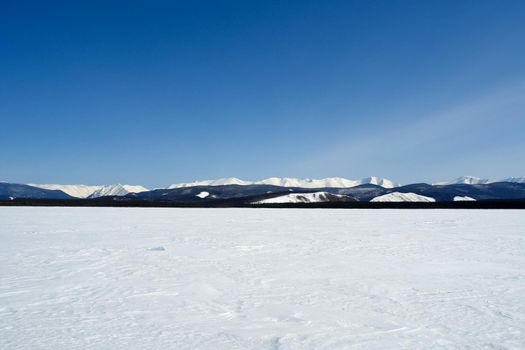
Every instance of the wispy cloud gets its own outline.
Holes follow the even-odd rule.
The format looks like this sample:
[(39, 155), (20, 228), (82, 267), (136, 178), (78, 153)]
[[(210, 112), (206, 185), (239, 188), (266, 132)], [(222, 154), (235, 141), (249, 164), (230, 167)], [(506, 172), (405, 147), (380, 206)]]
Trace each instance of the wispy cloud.
[[(298, 161), (296, 167), (310, 173), (320, 169), (328, 169), (341, 175), (352, 176), (362, 176), (367, 172), (382, 172), (376, 175), (403, 174), (409, 171), (420, 171), (419, 179), (433, 177), (437, 169), (442, 173), (453, 171), (452, 167), (469, 158), (479, 159), (484, 152), (494, 156), (494, 148), (500, 148), (506, 152), (511, 148), (523, 147), (525, 143), (523, 139), (523, 130), (525, 126), (525, 84), (521, 83), (494, 92), (485, 96), (453, 106), (444, 111), (411, 117), (412, 123), (397, 125), (393, 127), (379, 127), (372, 132), (365, 135), (343, 140)], [(470, 166), (475, 170), (481, 167)], [(487, 160), (486, 168), (490, 167)]]

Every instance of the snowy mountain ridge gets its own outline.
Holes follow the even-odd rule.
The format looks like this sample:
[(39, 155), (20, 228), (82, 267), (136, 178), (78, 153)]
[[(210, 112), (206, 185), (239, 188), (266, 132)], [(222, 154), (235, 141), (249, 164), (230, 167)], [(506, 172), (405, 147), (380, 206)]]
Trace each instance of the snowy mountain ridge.
[(484, 179), (472, 176), (462, 176), (449, 181), (445, 181), (441, 182), (433, 183), (433, 185), (443, 185), (462, 184), (475, 185), (482, 184), (486, 184), (491, 182), (490, 180), (486, 179)]
[(504, 179), (500, 180), (500, 182), (504, 182), (521, 183), (525, 183), (525, 177), (511, 177)]
[(202, 186), (212, 186), (235, 185), (249, 185), (253, 183), (246, 181), (244, 181), (234, 177), (229, 178), (224, 178), (212, 180), (195, 181), (191, 182), (173, 184), (167, 187), (167, 189), (171, 189), (187, 187)]
[(50, 184), (27, 184), (30, 186), (51, 190), (59, 190), (73, 197), (80, 198), (96, 198), (96, 197), (112, 195), (117, 196), (122, 196), (131, 193), (136, 193), (148, 191), (148, 189), (142, 186), (116, 184), (112, 185), (88, 185), (76, 184), (72, 185)]
[(196, 186), (210, 186), (233, 185), (270, 185), (284, 187), (317, 188), (324, 188), (328, 187), (337, 188), (348, 188), (358, 186), (364, 184), (372, 184), (387, 188), (392, 188), (397, 186), (397, 184), (388, 179), (387, 179), (374, 176), (358, 180), (352, 180), (339, 177), (335, 177), (322, 179), (311, 179), (285, 178), (273, 177), (257, 181), (245, 181), (234, 177), (211, 180), (197, 181), (185, 183), (179, 183), (170, 185), (167, 189), (171, 189)]
[(511, 177), (503, 179), (497, 180), (493, 180), (480, 178), (472, 176), (462, 176), (449, 181), (433, 183), (433, 185), (442, 185), (465, 184), (472, 185), (487, 184), (499, 182), (524, 183), (525, 183), (525, 177)]
[(126, 195), (130, 193), (138, 193), (147, 191), (149, 190), (142, 186), (127, 185), (115, 184), (113, 185), (106, 185), (97, 190), (90, 195), (89, 198), (96, 198), (106, 196), (122, 196)]

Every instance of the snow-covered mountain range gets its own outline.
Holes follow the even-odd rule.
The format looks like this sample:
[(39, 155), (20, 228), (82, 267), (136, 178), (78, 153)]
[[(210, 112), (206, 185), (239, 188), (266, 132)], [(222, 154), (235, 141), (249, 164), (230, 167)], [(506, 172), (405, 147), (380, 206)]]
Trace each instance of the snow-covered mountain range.
[(74, 185), (46, 184), (28, 184), (31, 186), (51, 190), (60, 190), (73, 197), (80, 198), (95, 198), (103, 196), (122, 196), (131, 193), (136, 193), (148, 191), (148, 189), (142, 186), (114, 184), (112, 185), (84, 185), (80, 184)]
[(236, 178), (229, 178), (173, 184), (166, 188), (161, 188), (150, 191), (146, 187), (118, 184), (106, 185), (16, 184), (0, 182), (0, 199), (16, 199), (27, 198), (36, 199), (40, 198), (59, 199), (111, 197), (115, 200), (178, 202), (203, 202), (247, 199), (248, 203), (311, 203), (328, 201), (355, 200), (359, 201), (388, 202), (456, 201), (510, 199), (525, 200), (525, 177), (512, 177), (496, 181), (469, 176), (465, 176), (449, 181), (432, 184), (418, 183), (400, 186), (388, 179), (376, 177), (353, 180), (337, 177), (321, 179), (306, 179), (273, 177), (257, 181), (247, 181)]
[(188, 187), (201, 186), (212, 186), (235, 185), (249, 185), (253, 183), (246, 181), (244, 181), (234, 177), (225, 178), (210, 180), (196, 181), (183, 183), (179, 183), (173, 184), (168, 186), (167, 189), (171, 189)]
[[(362, 179), (355, 180), (337, 177), (318, 179), (283, 178), (273, 177), (257, 181), (248, 181), (233, 177), (209, 180), (178, 183), (173, 184), (167, 187), (169, 189), (183, 188), (187, 187), (200, 186), (246, 185), (270, 185), (284, 187), (317, 188), (350, 188), (365, 184), (371, 184), (380, 186), (384, 188), (393, 188), (400, 185), (388, 179), (374, 176)], [(464, 184), (474, 185), (501, 182), (525, 183), (525, 177), (511, 177), (499, 180), (492, 180), (469, 176), (464, 176), (448, 181), (433, 183), (433, 185), (441, 185)]]
[(257, 181), (246, 181), (234, 177), (211, 180), (198, 181), (183, 183), (178, 183), (170, 185), (168, 189), (198, 186), (210, 186), (233, 185), (270, 185), (284, 187), (317, 188), (325, 188), (329, 187), (336, 188), (348, 188), (366, 184), (372, 184), (387, 188), (392, 188), (397, 186), (397, 184), (387, 179), (374, 176), (358, 180), (352, 180), (339, 177), (320, 179), (279, 178), (278, 176)]
[(464, 184), (473, 185), (486, 184), (500, 182), (523, 183), (525, 183), (525, 177), (511, 177), (499, 180), (492, 180), (480, 178), (472, 176), (463, 176), (452, 180), (448, 181), (434, 183), (433, 185), (441, 185)]
[[(400, 185), (388, 179), (374, 176), (366, 178), (357, 180), (348, 179), (340, 177), (335, 177), (319, 179), (281, 178), (277, 177), (273, 177), (257, 181), (248, 181), (233, 177), (210, 180), (176, 183), (166, 187), (170, 189), (184, 188), (198, 186), (213, 186), (236, 185), (246, 186), (251, 185), (269, 185), (283, 187), (314, 188), (350, 188), (366, 184), (371, 184), (390, 189)], [(147, 188), (139, 185), (116, 184), (108, 185), (90, 185), (76, 184), (72, 185), (52, 184), (29, 184), (27, 185), (50, 190), (60, 190), (73, 197), (80, 198), (95, 198), (105, 196), (122, 196), (132, 193), (137, 193), (149, 191)], [(470, 184), (468, 185), (486, 184), (498, 182), (502, 182), (525, 183), (525, 177), (511, 177), (497, 181), (479, 178), (471, 176), (464, 176), (449, 181), (439, 182), (432, 184), (437, 185)]]

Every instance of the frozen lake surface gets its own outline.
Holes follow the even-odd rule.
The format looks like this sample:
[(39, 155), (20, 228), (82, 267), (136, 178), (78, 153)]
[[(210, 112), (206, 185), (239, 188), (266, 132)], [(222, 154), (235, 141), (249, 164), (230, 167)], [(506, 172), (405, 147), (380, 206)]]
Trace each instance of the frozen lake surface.
[(406, 349), (525, 349), (525, 211), (483, 210), (351, 210), (77, 208), (4, 208), (0, 209), (0, 349)]

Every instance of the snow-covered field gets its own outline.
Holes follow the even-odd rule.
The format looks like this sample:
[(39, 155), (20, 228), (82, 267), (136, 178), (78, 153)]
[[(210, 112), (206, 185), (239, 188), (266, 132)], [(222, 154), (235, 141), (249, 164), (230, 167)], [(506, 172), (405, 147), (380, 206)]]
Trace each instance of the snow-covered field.
[(525, 211), (428, 210), (184, 209), (104, 208), (28, 208), (0, 208), (0, 349), (468, 349), (525, 349)]

